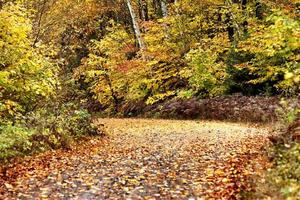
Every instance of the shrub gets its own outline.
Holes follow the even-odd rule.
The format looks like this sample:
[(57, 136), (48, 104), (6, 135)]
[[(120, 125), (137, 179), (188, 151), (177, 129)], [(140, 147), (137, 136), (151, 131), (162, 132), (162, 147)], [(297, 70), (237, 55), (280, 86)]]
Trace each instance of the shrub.
[(300, 196), (300, 157), (299, 158), (300, 152), (300, 143), (297, 143), (292, 146), (293, 147), (287, 148), (289, 146), (287, 146), (279, 152), (279, 156), (277, 157), (276, 162), (275, 168), (273, 168), (270, 172), (268, 176), (270, 182), (278, 187), (281, 194), (284, 198), (294, 199), (295, 198)]
[(16, 115), (20, 115), (28, 110), (32, 110), (40, 100), (48, 101), (50, 97), (54, 95), (56, 87), (59, 85), (57, 77), (57, 65), (54, 65), (49, 58), (50, 51), (52, 50), (41, 47), (33, 48), (31, 39), (30, 39), (32, 24), (28, 17), (29, 13), (21, 6), (8, 3), (4, 5), (0, 12), (0, 29), (5, 31), (0, 32), (0, 98), (0, 121), (9, 121), (14, 119)]
[(276, 112), (277, 116), (281, 123), (285, 125), (288, 124), (289, 124), (296, 120), (297, 116), (300, 111), (299, 112), (300, 105), (299, 100), (295, 99), (287, 100), (282, 99), (280, 102), (280, 106), (277, 108)]
[(6, 126), (0, 126), (0, 160), (8, 161), (6, 160), (12, 157), (21, 155), (26, 152), (30, 151), (32, 147), (32, 143), (31, 143), (30, 139), (34, 133), (34, 130), (31, 130), (24, 127), (18, 126), (8, 125), (4, 125)]
[(59, 106), (51, 112), (50, 110), (46, 109), (41, 109), (28, 115), (25, 120), (27, 125), (28, 126), (37, 131), (32, 137), (35, 148), (34, 150), (41, 150), (53, 148), (70, 148), (71, 142), (75, 139), (77, 139), (83, 136), (89, 135), (97, 133), (96, 129), (93, 125), (91, 120), (91, 116), (86, 109), (79, 109), (74, 103), (70, 103), (62, 106)]
[[(143, 113), (150, 117), (154, 115), (158, 116), (165, 118), (175, 118), (192, 119), (197, 118), (207, 120), (222, 120), (231, 121), (254, 122), (264, 123), (269, 122), (274, 122), (280, 119), (276, 115), (276, 111), (280, 107), (279, 102), (280, 99), (277, 97), (267, 97), (263, 96), (249, 97), (236, 94), (235, 95), (231, 95), (206, 99), (198, 100), (195, 98), (188, 99), (182, 98), (177, 97), (166, 101), (161, 103), (157, 103), (153, 105), (149, 105), (138, 112)], [(295, 100), (295, 104), (299, 105), (299, 100)]]
[(62, 106), (57, 106), (55, 110), (53, 107), (47, 108), (41, 108), (28, 114), (21, 119), (14, 125), (0, 125), (0, 160), (7, 162), (10, 158), (27, 154), (44, 151), (50, 149), (63, 148), (67, 149), (71, 148), (72, 142), (82, 137), (98, 133), (96, 127), (92, 124), (91, 117), (87, 110), (78, 108), (77, 104), (69, 103)]
[(97, 131), (92, 127), (90, 114), (85, 110), (80, 108), (80, 103), (72, 103), (80, 94), (76, 93), (73, 86), (66, 81), (66, 76), (60, 84), (59, 70), (58, 66), (60, 62), (56, 59), (55, 51), (52, 46), (46, 47), (42, 45), (33, 46), (32, 35), (32, 22), (29, 18), (29, 12), (22, 6), (18, 4), (6, 3), (0, 10), (0, 29), (6, 31), (0, 31), (0, 139), (0, 161), (6, 162), (13, 157), (60, 147), (69, 148), (73, 140)]
[[(270, 160), (273, 163), (272, 168), (267, 171), (264, 175), (263, 181), (256, 180), (256, 184), (258, 183), (257, 191), (253, 195), (253, 199), (299, 199), (300, 193), (300, 126), (300, 113), (298, 112), (295, 120), (289, 124), (285, 123), (285, 126), (280, 126), (280, 129), (276, 129), (275, 132), (280, 133), (269, 137), (271, 144), (267, 150)], [(288, 105), (283, 105), (285, 109)], [(298, 110), (300, 107), (298, 105)]]

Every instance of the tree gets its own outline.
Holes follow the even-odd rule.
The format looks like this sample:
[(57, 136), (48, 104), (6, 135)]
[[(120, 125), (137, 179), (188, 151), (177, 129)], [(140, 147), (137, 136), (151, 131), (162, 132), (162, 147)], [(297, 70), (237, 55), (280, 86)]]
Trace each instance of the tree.
[(161, 5), (162, 15), (163, 17), (167, 17), (168, 13), (167, 6), (167, 2), (166, 4), (165, 0), (162, 0), (160, 1)]
[(85, 59), (81, 66), (75, 70), (75, 78), (79, 79), (82, 77), (84, 78), (85, 82), (89, 83), (89, 89), (94, 93), (95, 97), (101, 104), (105, 109), (108, 108), (113, 107), (113, 112), (118, 112), (120, 102), (124, 97), (126, 89), (126, 74), (127, 68), (124, 69), (124, 63), (126, 62), (128, 53), (131, 51), (135, 51), (134, 46), (133, 38), (119, 25), (117, 25), (113, 22), (111, 22), (111, 27), (107, 28), (109, 33), (100, 41), (94, 40), (90, 47), (90, 53), (87, 59)]
[(130, 14), (131, 18), (134, 31), (138, 45), (139, 48), (143, 51), (145, 49), (145, 45), (142, 39), (140, 28), (136, 18), (136, 15), (131, 3), (131, 0), (126, 0), (128, 9), (129, 9)]
[(284, 79), (285, 74), (296, 72), (300, 68), (297, 56), (299, 52), (300, 41), (298, 37), (300, 33), (300, 25), (298, 20), (295, 20), (279, 12), (275, 12), (266, 19), (269, 24), (256, 27), (251, 32), (250, 38), (240, 43), (240, 50), (252, 55), (252, 58), (246, 62), (236, 66), (249, 69), (250, 73), (254, 74), (256, 78), (248, 82), (255, 84), (259, 84), (268, 82), (272, 82), (276, 90), (287, 94), (291, 94), (297, 92), (298, 88), (294, 86), (293, 81)]
[(0, 47), (2, 50), (0, 53), (0, 97), (0, 112), (1, 120), (8, 118), (12, 119), (19, 113), (25, 112), (34, 108), (38, 99), (46, 99), (54, 94), (57, 83), (56, 75), (57, 73), (57, 69), (43, 53), (43, 48), (32, 48), (32, 41), (29, 36), (31, 32), (31, 23), (27, 16), (27, 11), (22, 6), (10, 4), (6, 4), (0, 12), (0, 28), (5, 31), (0, 32)]

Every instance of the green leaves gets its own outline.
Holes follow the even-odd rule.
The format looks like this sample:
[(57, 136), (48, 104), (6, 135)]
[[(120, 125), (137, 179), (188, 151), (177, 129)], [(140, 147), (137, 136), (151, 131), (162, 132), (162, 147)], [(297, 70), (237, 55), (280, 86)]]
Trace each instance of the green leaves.
[(192, 69), (192, 75), (189, 81), (193, 88), (196, 93), (202, 93), (202, 97), (209, 96), (215, 96), (220, 95), (225, 93), (227, 88), (226, 87), (225, 82), (227, 79), (228, 75), (226, 71), (226, 67), (225, 63), (217, 62), (218, 57), (218, 53), (210, 50), (205, 50), (198, 48), (199, 49), (192, 50), (187, 54), (186, 59), (189, 65)]
[(299, 163), (300, 159), (299, 154), (300, 156), (300, 143), (295, 143), (297, 144), (293, 144), (293, 146), (289, 148), (285, 147), (285, 148), (281, 147), (279, 147), (283, 149), (279, 149), (278, 156), (276, 159), (276, 162), (274, 166), (269, 172), (267, 177), (268, 182), (274, 187), (275, 186), (284, 198), (289, 199), (297, 199), (298, 196), (299, 198), (300, 192), (299, 178), (300, 170)]
[(29, 139), (33, 132), (23, 127), (17, 126), (8, 125), (6, 126), (0, 126), (0, 160), (2, 160), (6, 161), (10, 158), (16, 156), (21, 155), (26, 152), (30, 150), (32, 144)]

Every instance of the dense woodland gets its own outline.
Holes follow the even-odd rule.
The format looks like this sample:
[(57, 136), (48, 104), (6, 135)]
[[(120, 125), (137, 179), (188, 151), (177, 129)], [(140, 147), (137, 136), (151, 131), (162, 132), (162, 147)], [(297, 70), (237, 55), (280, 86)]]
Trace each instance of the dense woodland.
[[(150, 109), (171, 101), (175, 105), (182, 105), (186, 102), (204, 99), (212, 99), (234, 94), (246, 96), (259, 96), (263, 98), (292, 98), (300, 93), (300, 24), (299, 20), (300, 2), (295, 0), (126, 0), (0, 0), (0, 160), (7, 162), (13, 157), (35, 153), (51, 149), (64, 148), (69, 149), (75, 139), (102, 133), (92, 123), (91, 115), (95, 112), (104, 116), (135, 116)], [(296, 119), (298, 110), (288, 110), (289, 121)]]

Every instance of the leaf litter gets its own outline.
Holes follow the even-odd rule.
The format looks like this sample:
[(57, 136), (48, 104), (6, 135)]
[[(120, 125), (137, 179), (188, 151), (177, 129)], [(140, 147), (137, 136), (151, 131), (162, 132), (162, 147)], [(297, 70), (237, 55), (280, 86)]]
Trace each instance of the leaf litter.
[(68, 151), (57, 150), (26, 158), (22, 162), (12, 165), (7, 172), (9, 178), (5, 179), (0, 190), (0, 199), (191, 199), (241, 199), (243, 194), (254, 190), (251, 181), (251, 177), (260, 173), (268, 164), (262, 149), (267, 144), (269, 133), (268, 128), (250, 125), (218, 122), (171, 120), (135, 119), (97, 119), (99, 126), (104, 124), (108, 135), (100, 139), (93, 139)]

